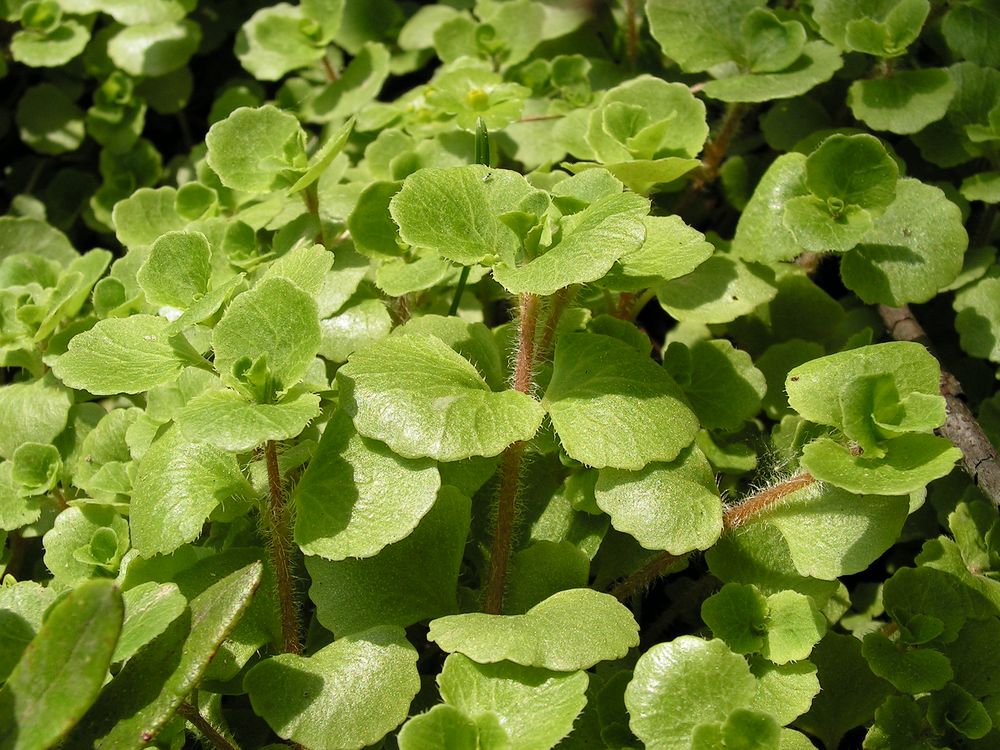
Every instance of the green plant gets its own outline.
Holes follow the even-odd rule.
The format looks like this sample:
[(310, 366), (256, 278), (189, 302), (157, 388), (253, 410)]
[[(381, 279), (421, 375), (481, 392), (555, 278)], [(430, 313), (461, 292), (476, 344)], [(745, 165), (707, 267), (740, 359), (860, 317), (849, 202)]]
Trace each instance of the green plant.
[(442, 748), (991, 748), (1000, 743), (1000, 546), (1000, 395), (1000, 273), (995, 248), (1000, 177), (1000, 10), (988, 0), (768, 3), (758, 0), (628, 0), (608, 6), (564, 0), (457, 0), (428, 6), (390, 0), (316, 0), (249, 7), (170, 0), (6, 0), (7, 143), (31, 149), (9, 167), (0, 237), (0, 537), (6, 541), (0, 597), (0, 748), (183, 748), (192, 734), (215, 748)]

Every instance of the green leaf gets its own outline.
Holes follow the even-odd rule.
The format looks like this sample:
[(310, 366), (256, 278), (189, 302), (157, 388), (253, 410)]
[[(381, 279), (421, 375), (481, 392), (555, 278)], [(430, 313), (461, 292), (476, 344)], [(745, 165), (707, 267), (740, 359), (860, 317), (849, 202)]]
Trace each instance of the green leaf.
[[(452, 487), (442, 487), (433, 506), (406, 537), (385, 547), (373, 557), (332, 562), (308, 555), (305, 560), (311, 581), (309, 597), (316, 606), (318, 620), (339, 638), (381, 624), (408, 627), (419, 621), (457, 612), (456, 587), (470, 522), (471, 501)], [(420, 560), (419, 567), (412, 564), (413, 560)]]
[(452, 654), (446, 659), (438, 680), (441, 695), (446, 705), (456, 708), (479, 725), (480, 741), (489, 740), (483, 747), (498, 748), (508, 747), (528, 750), (547, 750), (555, 745), (571, 731), (574, 721), (586, 703), (587, 673), (581, 671), (562, 673), (504, 662), (493, 664), (479, 664), (459, 654)]
[(423, 315), (411, 319), (394, 330), (394, 335), (411, 334), (431, 335), (441, 340), (464, 358), (470, 361), (482, 375), (491, 388), (496, 390), (504, 388), (506, 377), (505, 368), (494, 333), (482, 323), (472, 323), (453, 316)]
[(825, 747), (838, 747), (841, 739), (850, 729), (870, 722), (876, 710), (893, 689), (889, 684), (872, 674), (862, 654), (862, 643), (854, 636), (829, 633), (814, 650), (809, 659), (818, 667), (818, 676), (821, 689), (814, 699), (810, 710), (796, 721), (796, 725), (821, 739)]
[(564, 449), (569, 456), (590, 466), (638, 470), (654, 461), (672, 461), (693, 439), (698, 429), (697, 420), (685, 404), (681, 392), (666, 371), (622, 341), (601, 334), (566, 334), (558, 340), (552, 377), (543, 401)]
[(982, 172), (968, 177), (962, 181), (960, 192), (965, 199), (971, 201), (980, 201), (991, 204), (1000, 203), (1000, 171)]
[[(432, 621), (428, 638), (448, 652), (459, 652), (479, 663), (506, 662), (564, 672), (586, 669), (602, 661), (623, 658), (630, 647), (638, 646), (638, 627), (629, 611), (611, 596), (588, 589), (571, 589), (554, 594), (522, 615), (493, 615), (476, 613), (447, 616)], [(580, 621), (589, 624), (584, 631), (579, 628)]]
[(512, 556), (507, 588), (504, 599), (503, 614), (522, 614), (559, 591), (586, 587), (589, 582), (590, 560), (586, 553), (570, 541), (555, 542), (546, 540), (539, 540), (516, 552)]
[(13, 383), (0, 387), (0, 457), (10, 460), (19, 446), (26, 443), (50, 444), (66, 427), (74, 395), (51, 375), (47, 373), (42, 378), (26, 382)]
[(153, 305), (168, 306), (185, 309), (208, 291), (211, 269), (211, 248), (207, 238), (199, 232), (174, 231), (163, 234), (155, 240), (146, 259), (135, 276), (148, 301)]
[(950, 473), (956, 462), (961, 459), (963, 453), (946, 439), (924, 434), (909, 434), (891, 439), (884, 444), (885, 457), (878, 458), (853, 454), (850, 449), (827, 438), (816, 439), (804, 447), (801, 464), (818, 479), (855, 493), (877, 493), (889, 495), (903, 495), (922, 489), (929, 483)]
[(143, 314), (120, 318), (111, 318), (100, 321), (91, 329), (74, 337), (70, 342), (68, 350), (57, 359), (53, 367), (53, 373), (68, 386), (85, 390), (98, 395), (108, 395), (122, 393), (139, 393), (176, 378), (188, 361), (168, 332), (169, 321), (164, 318)]
[(911, 649), (891, 641), (880, 632), (872, 632), (865, 636), (863, 642), (863, 653), (873, 673), (888, 681), (898, 690), (905, 693), (917, 694), (940, 689), (953, 678), (953, 673), (948, 659), (941, 653), (932, 649), (920, 648)]
[(710, 324), (731, 322), (769, 301), (777, 294), (772, 270), (756, 264), (748, 264), (727, 255), (715, 254), (685, 276), (655, 286), (657, 297), (661, 305), (672, 317), (685, 322)]
[(78, 256), (65, 234), (43, 221), (28, 217), (7, 216), (0, 216), (0, 258), (15, 253), (24, 252), (25, 248), (30, 248), (32, 253), (47, 258), (58, 261), (63, 266), (67, 265)]
[(930, 9), (929, 0), (893, 0), (872, 5), (859, 0), (817, 0), (813, 16), (823, 36), (846, 51), (857, 51), (879, 56), (890, 57), (900, 55), (917, 37)]
[(354, 353), (338, 373), (343, 408), (354, 418), (355, 425), (363, 436), (383, 441), (395, 452), (407, 458), (430, 457), (440, 461), (453, 461), (475, 456), (495, 456), (515, 441), (531, 439), (541, 424), (544, 411), (531, 397), (515, 391), (492, 392), (474, 366), (438, 338), (425, 335), (403, 335), (386, 338)]
[(704, 104), (694, 97), (686, 85), (667, 82), (648, 75), (640, 75), (607, 91), (597, 107), (591, 112), (585, 137), (601, 163), (614, 164), (635, 160), (653, 160), (669, 157), (693, 158), (700, 152), (708, 133)]
[(413, 245), (429, 249), (454, 262), (469, 265), (491, 258), (504, 258), (512, 261), (520, 246), (519, 237), (498, 217), (511, 212), (534, 209), (533, 213), (542, 213), (546, 207), (538, 203), (545, 200), (544, 195), (533, 189), (521, 175), (507, 170), (492, 170), (478, 164), (464, 167), (419, 170), (405, 179), (402, 189), (390, 200), (389, 209), (403, 240)]
[(279, 441), (293, 438), (320, 414), (320, 397), (314, 394), (294, 391), (273, 404), (258, 404), (250, 402), (232, 389), (208, 391), (192, 399), (176, 417), (177, 424), (187, 440), (203, 442), (223, 451), (238, 453), (247, 452), (272, 440)]
[(149, 246), (162, 235), (172, 231), (183, 229), (187, 223), (177, 212), (175, 207), (177, 190), (171, 187), (151, 188), (145, 187), (139, 189), (126, 198), (116, 203), (112, 211), (112, 218), (117, 238), (122, 244), (131, 249)]
[(793, 64), (779, 72), (759, 73), (732, 76), (706, 82), (702, 88), (706, 96), (726, 102), (755, 103), (798, 96), (831, 79), (843, 64), (842, 58), (834, 47), (818, 40), (805, 43), (801, 55)]
[(931, 637), (939, 643), (955, 642), (966, 620), (967, 614), (961, 583), (953, 576), (943, 571), (927, 566), (916, 568), (899, 568), (883, 586), (883, 599), (886, 611), (900, 627), (901, 639), (914, 645), (931, 639), (915, 638), (930, 619), (934, 619), (936, 635)]
[(334, 158), (342, 152), (354, 129), (355, 119), (352, 117), (328, 137), (322, 146), (311, 157), (306, 172), (289, 189), (289, 195), (302, 190), (319, 180), (322, 174), (328, 169)]
[(634, 675), (625, 692), (625, 703), (629, 713), (631, 729), (649, 750), (668, 750), (689, 746), (697, 726), (707, 722), (722, 722), (734, 710), (748, 707), (754, 697), (756, 682), (744, 658), (731, 652), (722, 640), (707, 641), (686, 634), (670, 642), (657, 644), (642, 654), (636, 664)]
[(826, 620), (817, 610), (809, 597), (791, 590), (782, 591), (765, 598), (754, 586), (728, 582), (719, 593), (706, 600), (702, 606), (702, 617), (715, 636), (723, 639), (734, 652), (741, 654), (759, 652), (770, 661), (780, 665), (806, 658), (825, 632)]
[(369, 41), (360, 49), (340, 75), (339, 79), (330, 83), (307, 105), (306, 114), (309, 118), (323, 122), (336, 121), (350, 117), (374, 100), (378, 95), (390, 72), (390, 52), (384, 44)]
[(58, 449), (50, 444), (24, 442), (13, 453), (10, 477), (13, 481), (21, 486), (23, 492), (31, 495), (44, 494), (55, 486), (63, 469), (63, 465)]
[(385, 304), (379, 299), (363, 301), (356, 305), (349, 307), (332, 317), (321, 321), (322, 342), (319, 355), (332, 362), (345, 363), (353, 352), (389, 335), (392, 328), (392, 320)]
[(618, 259), (641, 248), (645, 235), (644, 219), (649, 210), (648, 201), (641, 196), (625, 193), (599, 199), (580, 212), (562, 220), (562, 238), (542, 254), (519, 267), (504, 261), (494, 267), (494, 278), (512, 294), (525, 293), (549, 295), (569, 285), (594, 281), (604, 276)]
[(125, 620), (111, 660), (114, 664), (132, 658), (144, 646), (152, 641), (166, 630), (169, 625), (182, 615), (187, 607), (187, 601), (173, 582), (160, 584), (150, 581), (124, 591)]
[(181, 21), (153, 24), (136, 24), (118, 31), (108, 42), (107, 53), (116, 66), (133, 76), (159, 77), (183, 67), (197, 50), (201, 40), (201, 27), (193, 21), (185, 19)]
[(53, 574), (59, 585), (74, 586), (97, 574), (117, 571), (119, 562), (129, 546), (129, 523), (111, 508), (104, 506), (91, 505), (80, 507), (72, 507), (59, 513), (52, 528), (44, 534), (43, 540), (45, 565)]
[(983, 67), (967, 62), (958, 62), (947, 69), (957, 86), (957, 90), (949, 105), (945, 118), (932, 124), (913, 136), (925, 159), (939, 166), (948, 167), (959, 165), (978, 157), (988, 156), (991, 140), (980, 141), (972, 137), (982, 135), (989, 139), (996, 136), (996, 129), (991, 114), (1000, 93), (1000, 71), (993, 67)]
[(735, 430), (759, 412), (762, 399), (766, 392), (766, 382), (762, 373), (755, 368), (749, 354), (735, 347), (726, 340), (699, 341), (689, 349), (689, 359), (683, 372), (674, 366), (671, 354), (677, 349), (668, 349), (664, 365), (681, 387), (702, 426), (712, 429)]
[(632, 191), (641, 195), (645, 195), (655, 192), (654, 188), (661, 185), (667, 185), (698, 168), (702, 164), (699, 160), (671, 156), (657, 159), (632, 159), (628, 161), (613, 163), (579, 162), (564, 162), (561, 166), (574, 174), (578, 174), (595, 169), (605, 170), (613, 175)]
[(719, 64), (738, 59), (742, 52), (741, 27), (744, 19), (749, 13), (762, 4), (760, 0), (728, 0), (708, 6), (696, 0), (647, 0), (647, 11), (652, 35), (667, 56), (675, 61), (685, 72), (697, 72), (707, 70)]
[(447, 279), (452, 273), (454, 266), (448, 261), (440, 257), (435, 253), (421, 253), (410, 259), (398, 258), (383, 262), (376, 270), (375, 281), (378, 288), (390, 296), (402, 296), (413, 292), (426, 290)]
[(43, 623), (43, 615), (56, 599), (57, 595), (54, 589), (31, 581), (22, 581), (10, 586), (9, 581), (0, 588), (0, 648), (0, 680), (6, 681), (24, 651), (34, 638)]
[(757, 680), (757, 689), (750, 707), (754, 710), (770, 714), (782, 725), (789, 723), (809, 710), (811, 703), (820, 691), (820, 685), (817, 676), (817, 668), (807, 660), (778, 666), (759, 657), (751, 661), (751, 669)]
[(295, 525), (295, 539), (306, 554), (319, 556), (332, 560), (343, 560), (350, 557), (365, 558), (375, 555), (384, 547), (407, 537), (434, 504), (441, 480), (433, 462), (423, 459), (401, 458), (381, 444), (357, 434), (348, 415), (339, 410), (326, 426), (315, 456), (296, 488), (293, 499), (298, 509)]
[(442, 748), (457, 750), (466, 747), (493, 747), (497, 744), (501, 746), (508, 741), (506, 733), (497, 722), (489, 728), (479, 726), (476, 721), (468, 717), (461, 711), (447, 704), (438, 704), (426, 712), (413, 717), (403, 726), (397, 736), (397, 740), (400, 750), (438, 750)]
[(815, 645), (822, 637), (826, 630), (826, 619), (817, 609), (809, 597), (794, 591), (784, 591), (770, 595), (767, 600), (768, 615), (766, 636), (762, 654), (771, 661), (779, 665), (801, 660), (807, 658)]
[(931, 727), (941, 735), (954, 730), (968, 739), (977, 740), (985, 737), (993, 727), (993, 721), (986, 707), (957, 684), (949, 684), (932, 695), (928, 704), (927, 719)]
[(898, 166), (876, 137), (864, 134), (847, 136), (838, 134), (828, 137), (805, 161), (805, 183), (808, 190), (815, 196), (830, 205), (831, 199), (839, 199), (844, 206), (856, 205), (877, 215), (885, 210), (895, 199), (898, 174)]
[(751, 72), (775, 72), (783, 70), (795, 62), (802, 53), (807, 38), (804, 27), (796, 20), (782, 22), (775, 13), (763, 8), (756, 8), (746, 15), (741, 24), (741, 30), (746, 46), (746, 50)]
[(219, 505), (237, 497), (253, 497), (252, 490), (240, 471), (235, 457), (207, 444), (189, 441), (176, 426), (157, 438), (144, 454), (135, 479), (130, 510), (131, 531), (135, 548), (145, 556), (158, 553), (167, 554), (198, 537), (207, 518)]
[[(397, 226), (389, 212), (392, 199), (399, 193), (403, 183), (399, 181), (373, 181), (364, 187), (348, 220), (347, 227), (358, 251), (372, 257), (398, 257), (405, 251), (399, 239)], [(407, 222), (411, 213), (417, 213), (420, 209), (414, 206), (406, 207), (404, 202), (404, 208), (399, 209)], [(418, 222), (417, 231), (423, 235), (427, 228), (421, 227)]]
[(886, 78), (877, 78), (854, 81), (848, 92), (848, 103), (855, 118), (862, 121), (874, 130), (884, 130), (900, 134), (913, 134), (944, 117), (957, 86), (946, 70), (937, 68), (899, 71)]
[(792, 494), (766, 513), (763, 521), (779, 529), (789, 547), (793, 562), (801, 575), (830, 580), (864, 570), (896, 541), (909, 510), (907, 497), (871, 495), (860, 497), (834, 487), (812, 485)]
[(733, 652), (740, 654), (747, 654), (761, 651), (764, 647), (768, 620), (768, 601), (754, 586), (735, 583), (726, 583), (721, 590), (704, 601), (701, 607), (701, 617), (716, 638), (722, 639)]
[(959, 334), (962, 349), (972, 356), (1000, 362), (1000, 292), (1000, 278), (989, 276), (981, 279), (959, 291), (955, 296), (953, 306), (957, 313), (955, 327)]
[(255, 562), (213, 584), (191, 600), (189, 609), (170, 624), (164, 632), (132, 657), (103, 690), (100, 697), (67, 740), (67, 747), (92, 747), (96, 744), (108, 750), (140, 750), (162, 730), (201, 679), (209, 663), (248, 606), (262, 578), (262, 564)]
[(308, 32), (309, 25), (302, 8), (286, 3), (278, 3), (272, 6), (259, 9), (243, 25), (237, 35), (235, 53), (246, 70), (258, 80), (273, 81), (280, 79), (288, 72), (308, 66), (321, 59), (325, 52), (323, 40)]
[[(852, 415), (844, 410), (844, 404), (839, 395), (857, 388), (867, 377), (890, 377), (900, 402), (911, 394), (939, 397), (940, 367), (936, 359), (920, 344), (912, 342), (889, 342), (849, 350), (813, 360), (791, 370), (785, 384), (791, 406), (809, 421), (844, 429)], [(838, 394), (838, 398), (831, 398), (829, 394)], [(939, 425), (929, 424), (925, 429)]]
[(194, 300), (167, 328), (168, 335), (181, 333), (213, 316), (242, 284), (244, 277), (242, 273), (223, 283)]
[(73, 20), (65, 20), (50, 30), (43, 32), (32, 29), (23, 29), (15, 33), (9, 44), (10, 53), (13, 59), (30, 67), (55, 67), (64, 65), (81, 53), (90, 39), (90, 34), (87, 28)]
[(603, 277), (601, 284), (615, 290), (626, 291), (639, 291), (660, 282), (678, 278), (691, 272), (713, 253), (714, 247), (706, 241), (703, 234), (685, 224), (679, 216), (646, 216), (643, 220), (645, 231), (645, 239), (640, 247), (620, 257), (610, 272)]
[(996, 67), (1000, 65), (1000, 53), (992, 42), (995, 34), (1000, 33), (1000, 20), (995, 8), (988, 3), (975, 2), (949, 8), (941, 23), (941, 30), (949, 47), (961, 57), (979, 65)]
[(260, 362), (267, 372), (274, 391), (287, 390), (302, 380), (321, 346), (321, 334), (316, 303), (311, 296), (284, 278), (276, 277), (261, 280), (252, 289), (237, 296), (213, 330), (212, 345), (215, 352), (214, 364), (223, 382), (235, 388), (251, 386), (252, 371), (244, 373), (238, 372), (241, 361), (247, 361), (253, 365)]
[(80, 719), (97, 698), (105, 679), (123, 623), (123, 604), (120, 592), (110, 580), (85, 581), (53, 607), (45, 621), (0, 691), (0, 714), (5, 717), (4, 728), (0, 728), (0, 743), (18, 750), (44, 750), (57, 744)]
[(261, 279), (278, 277), (287, 280), (317, 299), (318, 306), (324, 295), (325, 281), (335, 260), (335, 256), (320, 244), (298, 246), (272, 262), (267, 268)]
[[(244, 683), (255, 712), (264, 718), (279, 736), (317, 750), (354, 750), (375, 743), (404, 720), (420, 685), (416, 664), (417, 654), (400, 628), (381, 626), (338, 639), (308, 657), (284, 654), (262, 661), (247, 673)], [(360, 695), (378, 696), (378, 700), (357, 700)]]
[(296, 182), (309, 165), (305, 151), (305, 134), (294, 115), (268, 105), (254, 109), (242, 107), (234, 111), (224, 120), (215, 123), (206, 135), (207, 161), (225, 186), (248, 193), (259, 194), (290, 186)]
[(83, 112), (61, 88), (47, 83), (42, 83), (28, 89), (18, 101), (15, 119), (21, 140), (39, 153), (53, 155), (74, 151), (81, 145), (85, 136)]
[(918, 750), (931, 750), (932, 746), (924, 735), (927, 734), (925, 726), (925, 711), (909, 696), (891, 695), (876, 711), (874, 724), (869, 728), (864, 741), (864, 747), (873, 750), (890, 750), (897, 747)]
[(961, 270), (968, 239), (958, 206), (947, 199), (941, 190), (913, 179), (903, 179), (898, 182), (896, 199), (841, 262), (841, 276), (846, 286), (868, 304), (878, 303), (894, 306), (928, 301), (953, 282)]
[(699, 449), (690, 445), (672, 464), (652, 463), (637, 473), (609, 468), (601, 469), (595, 490), (597, 505), (611, 516), (611, 522), (617, 530), (631, 535), (646, 549), (665, 550), (677, 556), (695, 549), (707, 549), (717, 540), (722, 530), (722, 504), (711, 467)]
[(790, 230), (786, 228), (782, 220), (786, 204), (792, 199), (809, 195), (805, 183), (805, 156), (798, 153), (790, 153), (779, 156), (764, 173), (739, 219), (732, 245), (733, 253), (744, 260), (768, 263), (791, 260), (801, 254), (803, 250)]

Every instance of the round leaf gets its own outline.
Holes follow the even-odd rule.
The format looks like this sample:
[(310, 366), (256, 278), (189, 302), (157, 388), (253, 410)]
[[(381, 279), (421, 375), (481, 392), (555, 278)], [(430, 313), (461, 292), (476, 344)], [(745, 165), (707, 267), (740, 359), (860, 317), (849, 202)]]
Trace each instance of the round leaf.
[[(308, 657), (284, 654), (262, 661), (247, 673), (244, 683), (255, 712), (264, 718), (279, 736), (317, 750), (356, 750), (375, 743), (405, 720), (412, 700), (420, 688), (416, 650), (409, 644), (401, 628), (381, 626), (339, 639)], [(358, 700), (358, 696), (378, 696), (377, 700)]]
[(755, 694), (756, 682), (745, 659), (731, 652), (722, 640), (707, 641), (691, 636), (682, 636), (670, 642), (657, 644), (641, 655), (635, 666), (634, 677), (625, 690), (625, 703), (630, 716), (629, 726), (649, 750), (676, 750), (690, 745), (696, 726), (708, 722), (723, 722), (732, 711), (749, 706)]

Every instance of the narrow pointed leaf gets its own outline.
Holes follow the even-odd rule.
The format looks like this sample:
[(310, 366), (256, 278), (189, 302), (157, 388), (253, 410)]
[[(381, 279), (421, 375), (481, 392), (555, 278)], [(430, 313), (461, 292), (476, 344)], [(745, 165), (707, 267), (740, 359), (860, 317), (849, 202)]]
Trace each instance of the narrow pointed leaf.
[(262, 578), (262, 564), (255, 562), (218, 581), (193, 599), (187, 612), (173, 621), (162, 634), (136, 654), (103, 690), (100, 697), (69, 738), (68, 747), (93, 747), (95, 743), (105, 750), (138, 750), (148, 744), (172, 717), (178, 707), (198, 683), (220, 645), (228, 636), (247, 607)]
[(105, 679), (122, 626), (124, 609), (121, 593), (109, 579), (85, 581), (55, 606), (0, 691), (0, 714), (4, 719), (0, 732), (0, 746), (23, 750), (44, 750), (55, 745), (80, 719), (97, 698)]

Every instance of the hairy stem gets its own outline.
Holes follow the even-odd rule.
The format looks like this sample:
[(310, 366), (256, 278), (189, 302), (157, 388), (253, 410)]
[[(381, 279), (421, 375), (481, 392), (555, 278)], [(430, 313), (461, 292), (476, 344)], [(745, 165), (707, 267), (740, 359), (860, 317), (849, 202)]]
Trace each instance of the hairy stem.
[[(726, 510), (723, 516), (723, 535), (754, 520), (787, 496), (813, 484), (816, 480), (808, 473), (803, 472), (747, 498)], [(623, 602), (647, 587), (675, 563), (687, 556), (663, 553), (629, 576), (612, 589), (611, 594)]]
[(543, 329), (541, 339), (536, 352), (536, 360), (540, 362), (546, 361), (551, 357), (555, 338), (561, 317), (572, 301), (579, 289), (579, 285), (571, 285), (558, 290), (551, 298), (548, 313)]
[[(940, 391), (945, 400), (947, 417), (945, 423), (936, 431), (942, 436), (950, 440), (961, 450), (963, 468), (983, 493), (996, 506), (1000, 509), (1000, 459), (997, 451), (986, 436), (977, 420), (962, 397), (962, 387), (958, 380), (941, 365)], [(895, 340), (921, 343), (934, 355), (934, 349), (928, 336), (907, 305), (897, 308), (880, 304), (879, 312), (889, 332)]]
[[(525, 447), (525, 442), (516, 442), (506, 449), (502, 458), (496, 520), (491, 547), (489, 568), (483, 610), (490, 614), (498, 614), (502, 611), (517, 512), (521, 468)], [(520, 299), (520, 317), (516, 359), (512, 385), (515, 391), (529, 394), (532, 386), (535, 355), (534, 346), (540, 298), (533, 294), (521, 294)]]
[(678, 212), (689, 205), (695, 196), (718, 178), (720, 167), (728, 150), (732, 139), (738, 131), (743, 117), (747, 110), (747, 105), (741, 104), (729, 104), (726, 110), (723, 119), (715, 136), (704, 148), (701, 167), (692, 183), (690, 188), (678, 207)]
[(265, 523), (268, 540), (268, 547), (276, 577), (284, 652), (298, 654), (302, 651), (299, 629), (299, 612), (295, 592), (293, 564), (293, 543), (289, 522), (288, 510), (278, 463), (276, 443), (268, 440), (265, 449), (265, 456), (268, 478), (268, 504)]
[(196, 707), (187, 701), (183, 701), (177, 709), (177, 713), (196, 728), (217, 750), (239, 750), (238, 746), (215, 727), (200, 713)]

